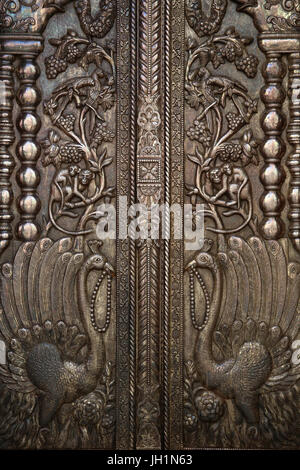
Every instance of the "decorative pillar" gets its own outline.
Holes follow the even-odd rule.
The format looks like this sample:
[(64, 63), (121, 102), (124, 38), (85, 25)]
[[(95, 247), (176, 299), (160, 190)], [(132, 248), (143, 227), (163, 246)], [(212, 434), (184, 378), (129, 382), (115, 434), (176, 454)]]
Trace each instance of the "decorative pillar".
[(15, 138), (12, 114), (14, 97), (13, 74), (13, 66), (14, 56), (9, 54), (1, 53), (0, 56), (0, 254), (4, 251), (12, 237), (12, 230), (11, 223), (13, 219), (12, 208), (13, 196), (10, 179), (13, 169), (15, 165), (14, 160), (9, 150), (10, 145), (13, 144)]
[(36, 193), (39, 182), (39, 174), (36, 168), (36, 163), (40, 153), (40, 147), (37, 141), (37, 136), (40, 126), (40, 120), (37, 114), (36, 109), (41, 99), (36, 83), (40, 72), (35, 60), (43, 49), (43, 38), (37, 34), (27, 35), (17, 34), (13, 35), (7, 34), (0, 34), (0, 78), (4, 84), (4, 96), (1, 100), (0, 107), (0, 174), (1, 188), (0, 217), (0, 253), (7, 247), (12, 236), (11, 222), (13, 218), (11, 207), (13, 199), (10, 180), (11, 173), (15, 165), (15, 161), (8, 151), (8, 147), (14, 142), (14, 124), (12, 116), (12, 110), (15, 96), (13, 85), (13, 69), (12, 65), (14, 60), (18, 61), (17, 74), (20, 82), (16, 96), (17, 102), (20, 108), (19, 115), (17, 119), (17, 126), (20, 133), (20, 139), (16, 148), (16, 154), (21, 164), (16, 176), (21, 192), (16, 202), (21, 217), (16, 226), (17, 238), (24, 241), (36, 240), (39, 233), (39, 228), (35, 220), (40, 207), (40, 202)]
[(11, 188), (10, 179), (14, 164), (14, 160), (7, 149), (14, 141), (14, 124), (12, 120), (12, 108), (14, 99), (13, 86), (13, 72), (12, 65), (14, 57), (20, 59), (17, 72), (20, 83), (17, 99), (20, 109), (17, 125), (21, 136), (17, 148), (17, 155), (21, 163), (17, 173), (17, 180), (21, 190), (21, 194), (17, 201), (17, 206), (20, 216), (16, 229), (17, 238), (24, 241), (36, 240), (39, 233), (39, 228), (36, 222), (36, 217), (40, 208), (40, 203), (37, 193), (37, 187), (39, 183), (39, 175), (35, 165), (41, 152), (36, 140), (40, 124), (36, 109), (40, 101), (40, 94), (35, 83), (39, 75), (39, 69), (36, 63), (37, 58), (43, 49), (43, 39), (42, 34), (47, 25), (49, 20), (53, 15), (64, 11), (63, 7), (72, 0), (57, 0), (51, 3), (40, 0), (27, 1), (23, 0), (15, 2), (1, 1), (0, 30), (0, 80), (5, 86), (4, 96), (1, 95), (0, 110), (0, 254), (7, 247), (12, 236), (11, 222), (13, 217), (11, 210), (13, 196)]
[(279, 221), (279, 213), (282, 208), (282, 200), (279, 189), (283, 181), (284, 176), (280, 161), (285, 151), (285, 147), (280, 135), (285, 125), (281, 109), (284, 98), (284, 92), (282, 82), (285, 72), (285, 67), (282, 62), (282, 56), (286, 55), (288, 59), (288, 88), (289, 112), (287, 132), (287, 139), (294, 148), (288, 158), (287, 165), (291, 174), (288, 199), (289, 203), (288, 218), (290, 222), (289, 227), (289, 235), (295, 248), (300, 252), (300, 52), (300, 33), (262, 33), (259, 37), (259, 45), (268, 58), (264, 73), (266, 85), (262, 91), (262, 98), (267, 109), (262, 118), (262, 127), (267, 137), (262, 148), (266, 163), (262, 171), (261, 178), (265, 191), (262, 197), (261, 206), (265, 216), (261, 226), (262, 235), (266, 238), (278, 238), (278, 236), (270, 236), (271, 232), (283, 230), (283, 225)]
[[(287, 164), (291, 174), (291, 178), (289, 192), (289, 204), (290, 206), (288, 216), (290, 221), (289, 230), (289, 235), (296, 249), (300, 252), (300, 51), (289, 55), (288, 61), (289, 77), (289, 99), (290, 121), (287, 130), (287, 136), (289, 143), (293, 146), (293, 150), (289, 156)], [(300, 39), (299, 41), (299, 51), (300, 49)]]
[(267, 60), (263, 69), (263, 75), (265, 79), (265, 85), (261, 92), (261, 98), (266, 108), (261, 117), (261, 122), (262, 128), (265, 134), (265, 138), (261, 149), (265, 164), (261, 172), (261, 181), (264, 186), (264, 192), (261, 198), (260, 204), (263, 212), (263, 219), (260, 225), (261, 232), (265, 239), (278, 239), (283, 235), (285, 227), (281, 217), (281, 212), (284, 205), (284, 201), (281, 192), (281, 186), (284, 180), (284, 172), (281, 166), (281, 159), (285, 152), (286, 146), (281, 136), (286, 124), (284, 115), (281, 109), (285, 97), (285, 93), (282, 83), (286, 70), (279, 53), (267, 52)]
[(17, 123), (18, 128), (20, 132), (20, 140), (17, 147), (17, 155), (21, 163), (20, 167), (17, 174), (17, 180), (21, 190), (21, 193), (18, 199), (17, 204), (20, 215), (20, 219), (16, 228), (16, 234), (18, 239), (26, 241), (38, 239), (39, 231), (39, 227), (35, 220), (40, 208), (40, 201), (37, 193), (37, 189), (40, 179), (36, 166), (37, 161), (40, 155), (40, 146), (36, 141), (36, 136), (40, 128), (40, 119), (36, 111), (36, 109), (41, 99), (39, 91), (36, 85), (36, 81), (40, 73), (35, 56), (30, 54), (22, 55), (17, 72), (20, 81), (20, 85), (17, 96), (17, 100), (20, 107), (20, 112)]
[(255, 26), (259, 32), (258, 43), (268, 60), (263, 71), (266, 83), (262, 91), (262, 99), (266, 108), (261, 121), (266, 137), (262, 148), (265, 164), (261, 174), (261, 180), (264, 187), (264, 193), (261, 199), (261, 207), (264, 217), (260, 226), (262, 236), (267, 239), (276, 239), (284, 234), (284, 226), (280, 216), (283, 205), (283, 201), (280, 189), (284, 178), (284, 174), (280, 162), (285, 150), (281, 136), (285, 123), (281, 109), (284, 98), (284, 93), (282, 82), (285, 72), (285, 68), (282, 62), (282, 56), (288, 56), (288, 86), (289, 114), (287, 132), (288, 141), (294, 148), (288, 159), (287, 164), (291, 175), (288, 198), (289, 204), (289, 236), (295, 248), (300, 252), (300, 51), (300, 35), (299, 31), (300, 17), (299, 0), (284, 1), (280, 0), (272, 3), (272, 9), (262, 2), (256, 2), (254, 6), (247, 0), (233, 0), (239, 5), (237, 9), (251, 16)]

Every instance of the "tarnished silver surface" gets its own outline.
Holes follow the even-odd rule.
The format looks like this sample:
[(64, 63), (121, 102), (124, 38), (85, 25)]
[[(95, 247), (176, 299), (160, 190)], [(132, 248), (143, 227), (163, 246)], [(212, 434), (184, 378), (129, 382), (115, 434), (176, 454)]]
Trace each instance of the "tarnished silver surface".
[[(300, 257), (300, 5), (298, 0), (163, 0), (16, 0), (0, 0), (0, 264), (1, 299), (0, 322), (1, 360), (0, 369), (0, 449), (90, 448), (105, 449), (298, 448), (300, 443), (300, 339), (299, 335)], [(192, 251), (173, 232), (185, 223), (183, 215), (175, 228), (172, 216), (154, 240), (148, 223), (154, 204), (192, 205), (191, 224), (196, 227), (200, 202), (204, 205), (205, 243)], [(124, 209), (118, 197), (127, 196), (127, 206), (143, 203), (147, 214), (140, 228), (150, 236), (137, 242), (129, 237), (118, 237)], [(117, 238), (99, 240), (96, 226), (105, 213), (97, 208), (103, 203), (115, 205), (117, 217)], [(133, 212), (128, 211), (127, 224), (134, 220)]]

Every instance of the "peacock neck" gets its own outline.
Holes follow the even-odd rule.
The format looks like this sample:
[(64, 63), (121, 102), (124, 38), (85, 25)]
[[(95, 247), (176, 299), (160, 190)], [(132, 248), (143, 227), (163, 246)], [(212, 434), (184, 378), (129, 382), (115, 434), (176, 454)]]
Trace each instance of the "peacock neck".
[(87, 287), (88, 285), (88, 277), (91, 269), (88, 263), (85, 263), (82, 267), (79, 273), (78, 284), (79, 305), (83, 323), (84, 327), (89, 339), (89, 346), (90, 352), (88, 362), (88, 367), (96, 373), (98, 373), (104, 362), (104, 347), (103, 334), (96, 332), (91, 322), (90, 315), (90, 306)]
[(213, 279), (213, 285), (212, 300), (210, 306), (210, 310), (206, 324), (203, 330), (199, 331), (196, 343), (195, 355), (197, 367), (202, 377), (204, 377), (205, 383), (213, 385), (216, 381), (216, 374), (218, 373), (219, 367), (213, 356), (212, 347), (212, 339), (220, 311), (222, 295), (222, 282), (220, 269), (214, 264), (211, 268)]

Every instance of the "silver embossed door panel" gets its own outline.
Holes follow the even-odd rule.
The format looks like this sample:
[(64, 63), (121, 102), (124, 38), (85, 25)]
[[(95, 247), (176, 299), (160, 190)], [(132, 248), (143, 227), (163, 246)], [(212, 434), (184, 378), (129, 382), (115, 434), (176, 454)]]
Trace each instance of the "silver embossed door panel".
[(299, 319), (300, 267), (300, 8), (298, 0), (233, 0), (53, 0), (0, 0), (0, 279), (1, 287), (0, 334), (0, 449), (136, 449), (267, 448), (294, 449), (300, 446), (299, 402), (300, 354)]

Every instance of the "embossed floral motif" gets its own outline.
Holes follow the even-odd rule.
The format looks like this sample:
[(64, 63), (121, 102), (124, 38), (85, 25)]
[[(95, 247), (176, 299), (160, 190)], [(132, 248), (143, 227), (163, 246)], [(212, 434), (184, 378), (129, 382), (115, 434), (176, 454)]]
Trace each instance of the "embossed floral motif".
[(209, 147), (210, 143), (211, 143), (212, 135), (208, 128), (206, 126), (201, 120), (197, 119), (195, 120), (194, 121), (194, 126), (189, 128), (187, 131), (187, 136), (192, 140), (196, 140), (200, 143), (202, 143), (204, 147)]
[(140, 178), (144, 180), (150, 181), (153, 180), (157, 180), (159, 176), (159, 167), (158, 162), (149, 162), (143, 161), (143, 163), (140, 163), (139, 167), (140, 173)]
[(224, 412), (224, 403), (222, 399), (213, 393), (208, 391), (205, 391), (195, 398), (195, 406), (198, 412), (198, 417), (204, 421), (214, 422), (219, 420), (223, 416)]
[(102, 415), (103, 407), (103, 402), (93, 393), (89, 395), (78, 400), (73, 404), (74, 412), (74, 416), (77, 421), (81, 425), (85, 426), (91, 424), (96, 425), (100, 420)]
[(39, 7), (36, 0), (0, 0), (0, 28), (4, 30), (8, 29), (12, 30), (16, 32), (28, 32), (31, 26), (35, 25), (35, 20), (31, 17), (24, 17), (16, 18), (16, 14), (20, 11), (22, 6), (30, 8), (32, 12), (36, 11)]
[(144, 106), (139, 115), (138, 119), (138, 123), (143, 129), (147, 131), (151, 131), (157, 129), (159, 126), (161, 121), (160, 118), (159, 112), (155, 110), (153, 106), (150, 104), (145, 106)]
[(191, 431), (195, 430), (197, 425), (198, 421), (196, 414), (195, 414), (190, 411), (186, 410), (184, 416), (184, 424), (185, 428)]

